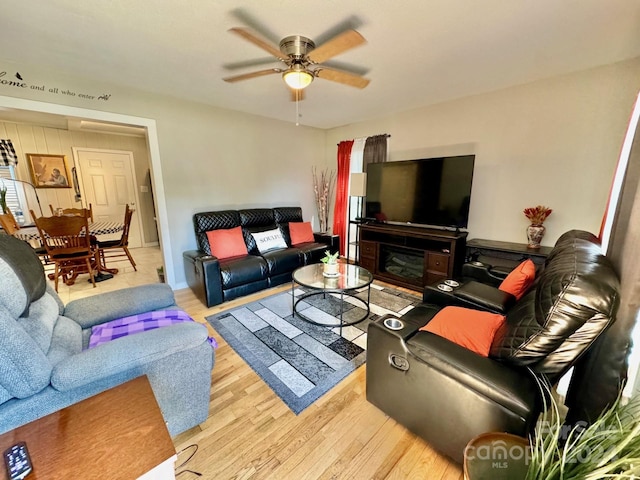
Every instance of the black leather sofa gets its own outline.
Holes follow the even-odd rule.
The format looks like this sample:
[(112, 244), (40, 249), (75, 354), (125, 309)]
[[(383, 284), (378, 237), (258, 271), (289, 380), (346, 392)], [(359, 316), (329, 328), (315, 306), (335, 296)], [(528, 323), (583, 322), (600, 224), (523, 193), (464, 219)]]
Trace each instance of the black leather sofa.
[(454, 460), (462, 462), (465, 445), (479, 434), (495, 431), (525, 436), (532, 431), (543, 405), (542, 384), (553, 385), (579, 360), (614, 321), (619, 302), (619, 280), (609, 260), (601, 254), (596, 238), (586, 232), (572, 231), (566, 233), (558, 240), (533, 286), (506, 314), (506, 321), (496, 332), (488, 357), (481, 356), (444, 338), (418, 329), (430, 321), (442, 307), (423, 303), (401, 317), (400, 329), (392, 330), (384, 325), (389, 316), (385, 316), (371, 323), (368, 330), (366, 394), (369, 401)]
[[(302, 212), (300, 207), (278, 207), (219, 211), (196, 213), (193, 217), (194, 227), (198, 250), (190, 250), (183, 253), (184, 266), (187, 283), (204, 304), (208, 307), (290, 281), (293, 271), (302, 266), (319, 262), (329, 246), (321, 241), (310, 242), (291, 247), (288, 222), (302, 222)], [(212, 255), (207, 236), (208, 231), (219, 229), (229, 229), (241, 226), (248, 254), (221, 260)], [(251, 233), (268, 231), (279, 227), (289, 248), (274, 250), (261, 254)], [(315, 235), (317, 241), (321, 237)]]

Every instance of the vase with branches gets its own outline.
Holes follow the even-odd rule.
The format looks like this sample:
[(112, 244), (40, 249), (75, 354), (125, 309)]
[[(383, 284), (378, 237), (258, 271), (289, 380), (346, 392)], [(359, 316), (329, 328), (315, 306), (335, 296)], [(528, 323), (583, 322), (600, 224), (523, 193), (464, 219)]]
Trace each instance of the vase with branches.
[(552, 209), (545, 207), (547, 206), (537, 205), (539, 206), (525, 208), (523, 211), (524, 215), (528, 218), (532, 225), (542, 225), (548, 216), (552, 213)]
[(327, 168), (320, 171), (317, 170), (316, 167), (312, 167), (313, 183), (314, 193), (318, 215), (320, 232), (325, 234), (328, 230), (330, 201), (332, 196), (336, 178), (334, 171)]
[(528, 207), (523, 210), (524, 214), (531, 223), (527, 228), (528, 248), (536, 249), (540, 248), (541, 242), (546, 230), (543, 224), (547, 217), (552, 213), (552, 209), (538, 204), (536, 207)]

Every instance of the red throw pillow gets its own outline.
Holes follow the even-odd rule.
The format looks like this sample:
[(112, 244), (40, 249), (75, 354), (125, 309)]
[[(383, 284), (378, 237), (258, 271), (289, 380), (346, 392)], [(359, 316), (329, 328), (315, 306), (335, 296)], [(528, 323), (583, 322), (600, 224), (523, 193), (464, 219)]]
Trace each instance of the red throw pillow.
[(291, 244), (295, 246), (302, 243), (311, 242), (315, 241), (315, 240), (310, 222), (289, 222), (289, 229), (291, 241)]
[(219, 259), (223, 259), (235, 256), (247, 255), (248, 253), (242, 232), (242, 228), (240, 226), (230, 229), (219, 229), (206, 232), (211, 251), (211, 254)]
[(529, 258), (517, 266), (503, 281), (499, 287), (499, 289), (505, 292), (510, 293), (518, 300), (526, 293), (534, 281), (536, 272), (535, 265)]
[(453, 306), (448, 306), (439, 311), (428, 324), (419, 329), (423, 331), (427, 331), (443, 337), (484, 357), (488, 357), (495, 333), (505, 320), (504, 316), (494, 313)]

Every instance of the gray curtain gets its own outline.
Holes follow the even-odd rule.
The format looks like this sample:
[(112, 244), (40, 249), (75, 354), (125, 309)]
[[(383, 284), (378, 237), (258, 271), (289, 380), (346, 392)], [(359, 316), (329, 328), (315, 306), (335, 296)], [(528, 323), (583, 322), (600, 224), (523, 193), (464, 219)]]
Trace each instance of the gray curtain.
[(366, 140), (363, 155), (363, 171), (367, 172), (367, 165), (371, 163), (378, 163), (385, 162), (387, 158), (387, 154), (388, 134), (369, 136)]
[(616, 211), (613, 224), (607, 255), (612, 261), (621, 281), (620, 304), (615, 323), (597, 340), (589, 351), (576, 365), (567, 396), (567, 404), (569, 410), (566, 423), (575, 425), (578, 421), (591, 422), (604, 410), (615, 401), (627, 378), (629, 354), (632, 346), (632, 333), (640, 307), (640, 200), (640, 134), (638, 126), (635, 133)]

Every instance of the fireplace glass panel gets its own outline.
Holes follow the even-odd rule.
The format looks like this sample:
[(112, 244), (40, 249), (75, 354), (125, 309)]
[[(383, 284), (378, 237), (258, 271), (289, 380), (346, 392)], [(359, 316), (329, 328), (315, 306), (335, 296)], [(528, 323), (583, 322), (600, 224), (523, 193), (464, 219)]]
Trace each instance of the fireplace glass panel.
[(392, 246), (384, 245), (380, 245), (380, 271), (399, 277), (407, 281), (421, 286), (424, 272), (424, 252), (415, 250)]

